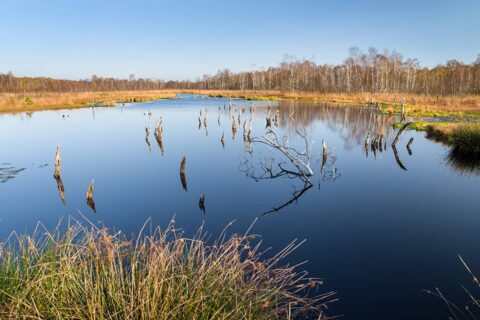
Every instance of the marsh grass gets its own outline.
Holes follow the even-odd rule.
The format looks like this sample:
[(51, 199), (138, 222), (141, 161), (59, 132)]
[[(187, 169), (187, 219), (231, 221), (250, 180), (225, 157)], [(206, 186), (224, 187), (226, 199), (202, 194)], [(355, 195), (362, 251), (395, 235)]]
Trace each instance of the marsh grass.
[(265, 319), (324, 318), (323, 312), (330, 300), (334, 300), (333, 293), (317, 294), (320, 281), (308, 278), (306, 273), (297, 271), (297, 267), (280, 266), (281, 261), (299, 245), (294, 242), (275, 255), (268, 257), (261, 251), (259, 238), (250, 234), (226, 236), (226, 230), (211, 245), (201, 228), (193, 238), (186, 238), (181, 230), (175, 229), (174, 221), (165, 229), (157, 228), (148, 235), (143, 232), (134, 240), (130, 240), (121, 232), (112, 233), (107, 229), (75, 223), (62, 233), (59, 229), (52, 233), (40, 228), (31, 236), (12, 236), (2, 245), (0, 268), (0, 318), (6, 319)]
[(440, 299), (448, 309), (450, 315), (447, 319), (458, 320), (462, 319), (469, 320), (473, 320), (480, 319), (480, 299), (478, 298), (478, 294), (480, 287), (480, 283), (476, 275), (470, 268), (463, 258), (459, 254), (459, 258), (464, 267), (469, 274), (472, 280), (473, 288), (467, 288), (467, 286), (461, 285), (462, 288), (468, 298), (468, 302), (462, 306), (455, 303), (449, 299), (437, 288), (433, 291), (427, 290), (423, 290), (428, 294), (432, 295)]
[(467, 123), (458, 126), (453, 130), (451, 138), (451, 142), (453, 145), (453, 150), (458, 153), (464, 154), (468, 154), (480, 161), (480, 123)]
[(65, 92), (61, 93), (47, 92), (30, 93), (26, 98), (24, 94), (16, 93), (0, 93), (0, 112), (19, 112), (45, 110), (66, 109), (71, 109), (91, 107), (92, 105), (109, 107), (114, 106), (118, 103), (143, 102), (164, 99), (168, 99), (175, 98), (178, 93), (166, 90), (156, 90), (154, 91), (122, 91), (100, 92)]

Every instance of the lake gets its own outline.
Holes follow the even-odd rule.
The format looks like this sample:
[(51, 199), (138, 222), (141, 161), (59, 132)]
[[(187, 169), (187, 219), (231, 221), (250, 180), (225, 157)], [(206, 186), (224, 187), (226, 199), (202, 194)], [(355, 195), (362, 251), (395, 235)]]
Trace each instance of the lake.
[[(472, 289), (471, 279), (457, 257), (461, 254), (474, 271), (479, 269), (480, 172), (448, 161), (448, 147), (425, 138), (422, 132), (405, 131), (398, 142), (396, 155), (390, 145), (398, 132), (391, 125), (399, 119), (394, 116), (377, 114), (373, 108), (309, 103), (250, 101), (182, 95), (176, 99), (104, 108), (51, 111), (0, 115), (0, 236), (3, 240), (14, 230), (20, 233), (33, 231), (38, 221), (52, 229), (63, 219), (86, 220), (128, 233), (136, 233), (150, 217), (153, 224), (166, 225), (174, 217), (177, 226), (192, 234), (202, 225), (214, 238), (233, 220), (230, 232), (245, 232), (257, 217), (253, 232), (262, 236), (264, 247), (278, 251), (295, 239), (307, 241), (285, 262), (294, 263), (308, 261), (303, 267), (313, 276), (325, 279), (324, 291), (336, 290), (339, 301), (330, 306), (330, 315), (343, 314), (345, 319), (446, 319), (449, 311), (439, 299), (422, 291), (438, 288), (453, 301), (463, 305), (468, 299), (460, 285)], [(310, 168), (314, 171), (309, 188), (299, 177), (278, 174), (278, 162), (291, 167), (288, 160), (277, 150), (258, 142), (265, 133), (266, 115), (276, 118), (272, 126), (283, 144), (283, 136), (289, 136), (288, 144), (302, 151), (304, 140), (297, 132), (306, 134), (312, 147)], [(60, 147), (62, 163), (61, 177), (64, 188), (63, 200), (53, 177), (56, 145)], [(366, 151), (364, 142), (368, 131), (374, 140), (375, 133), (385, 132), (384, 145), (375, 151)], [(154, 136), (155, 123), (161, 116), (163, 121), (162, 151)], [(94, 178), (94, 207), (86, 203), (85, 191)], [(251, 120), (252, 143), (243, 140), (243, 122)], [(182, 157), (186, 157), (185, 182), (180, 179), (179, 170)], [(330, 150), (326, 163), (322, 163), (322, 140)], [(199, 197), (205, 195), (205, 211), (199, 209)], [(232, 136), (232, 116), (237, 124), (236, 136)], [(410, 153), (405, 146), (414, 137)], [(150, 135), (147, 143), (145, 127), (149, 127)], [(207, 127), (203, 122), (207, 113)]]

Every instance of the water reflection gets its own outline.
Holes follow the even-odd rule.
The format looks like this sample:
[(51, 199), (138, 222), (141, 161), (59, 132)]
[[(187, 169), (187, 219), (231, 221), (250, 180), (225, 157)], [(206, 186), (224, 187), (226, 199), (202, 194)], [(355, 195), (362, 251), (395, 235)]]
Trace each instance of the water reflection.
[(202, 193), (199, 199), (199, 207), (202, 212), (203, 213), (205, 214), (206, 213), (205, 200), (205, 194)]
[(10, 180), (15, 178), (18, 174), (26, 169), (27, 168), (18, 168), (14, 167), (9, 163), (3, 163), (0, 167), (0, 183), (4, 183)]
[(460, 152), (456, 149), (452, 148), (448, 153), (446, 160), (447, 165), (453, 169), (457, 174), (469, 176), (470, 175), (475, 175), (480, 176), (480, 156), (476, 155), (468, 155), (464, 153)]
[(56, 179), (57, 187), (62, 203), (65, 205), (66, 205), (65, 194), (65, 190), (63, 182), (60, 175), (56, 176), (54, 176), (55, 181)]
[(145, 128), (146, 135), (145, 137), (145, 141), (147, 145), (149, 152), (150, 154), (151, 152), (151, 145), (149, 139), (150, 133), (150, 129), (147, 125)]
[(292, 102), (283, 102), (278, 105), (278, 121), (279, 127), (285, 127), (291, 125), (295, 127), (307, 127), (316, 121), (320, 121), (333, 131), (338, 133), (345, 143), (345, 147), (349, 149), (364, 142), (367, 134), (383, 136), (385, 141), (388, 141), (394, 132), (392, 124), (399, 120), (399, 117), (395, 115), (380, 115), (370, 108), (335, 105)]
[(186, 157), (183, 157), (182, 162), (181, 160), (180, 171), (180, 176), (182, 187), (184, 191), (188, 191), (187, 184), (186, 175), (185, 177), (186, 169)]

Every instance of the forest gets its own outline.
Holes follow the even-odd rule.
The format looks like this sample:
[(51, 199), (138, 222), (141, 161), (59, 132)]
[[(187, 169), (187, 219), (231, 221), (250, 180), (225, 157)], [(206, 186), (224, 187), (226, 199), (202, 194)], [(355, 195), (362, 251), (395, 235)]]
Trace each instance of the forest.
[(382, 53), (371, 47), (366, 54), (357, 48), (350, 48), (348, 57), (340, 65), (319, 64), (307, 59), (300, 60), (287, 55), (277, 67), (235, 73), (227, 69), (221, 70), (213, 75), (205, 75), (197, 80), (171, 81), (136, 78), (132, 73), (128, 79), (105, 78), (93, 75), (90, 79), (78, 80), (55, 79), (46, 77), (17, 77), (10, 72), (0, 75), (0, 92), (7, 93), (38, 92), (72, 92), (183, 89), (218, 90), (277, 90), (289, 92), (350, 93), (406, 93), (423, 94), (429, 96), (460, 96), (480, 94), (480, 55), (473, 63), (465, 63), (454, 60), (450, 60), (443, 64), (430, 68), (422, 67), (417, 59), (404, 59), (400, 53), (384, 51)]

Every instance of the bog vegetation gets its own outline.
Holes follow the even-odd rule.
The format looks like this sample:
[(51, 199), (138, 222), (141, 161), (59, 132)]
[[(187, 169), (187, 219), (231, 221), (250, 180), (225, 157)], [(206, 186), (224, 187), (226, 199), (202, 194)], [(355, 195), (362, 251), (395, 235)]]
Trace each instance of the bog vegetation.
[(172, 223), (164, 230), (158, 228), (150, 235), (141, 234), (136, 240), (130, 241), (121, 233), (112, 233), (107, 230), (75, 224), (62, 233), (58, 230), (52, 233), (42, 231), (30, 236), (13, 237), (2, 246), (0, 265), (0, 318), (7, 319), (268, 319), (304, 317), (323, 318), (323, 313), (329, 300), (334, 300), (333, 293), (318, 294), (319, 281), (307, 277), (306, 273), (297, 271), (296, 267), (280, 265), (283, 258), (296, 248), (296, 243), (291, 244), (277, 254), (267, 257), (261, 252), (260, 243), (255, 236), (234, 234), (228, 237), (224, 231), (216, 242), (207, 245), (205, 234), (200, 230), (194, 238), (186, 238)]

